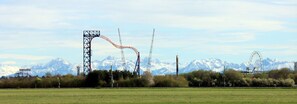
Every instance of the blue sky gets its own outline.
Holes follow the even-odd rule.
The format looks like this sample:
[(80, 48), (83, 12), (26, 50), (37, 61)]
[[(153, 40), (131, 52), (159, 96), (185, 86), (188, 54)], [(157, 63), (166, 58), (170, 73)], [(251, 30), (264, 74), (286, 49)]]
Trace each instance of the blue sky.
[[(245, 62), (249, 59), (251, 53), (256, 50), (261, 52), (264, 58), (268, 58), (290, 61), (297, 61), (297, 0), (223, 0), (153, 0), (21, 0), (0, 0), (0, 63), (4, 64), (25, 65), (29, 65), (39, 63), (43, 63), (56, 58), (62, 58), (73, 63), (82, 63), (82, 31), (86, 29), (93, 29), (100, 30), (102, 34), (118, 42), (117, 28), (121, 29), (123, 44), (136, 47), (141, 53), (142, 57), (148, 56), (152, 32), (153, 27), (156, 29), (153, 53), (153, 57), (165, 61), (173, 62), (177, 53), (180, 57), (181, 62), (189, 62), (195, 59), (218, 58), (230, 62), (240, 63)], [(108, 56), (121, 57), (120, 51), (100, 38), (93, 39), (93, 60), (101, 60)], [(125, 50), (126, 59), (136, 60), (136, 58), (132, 50)]]

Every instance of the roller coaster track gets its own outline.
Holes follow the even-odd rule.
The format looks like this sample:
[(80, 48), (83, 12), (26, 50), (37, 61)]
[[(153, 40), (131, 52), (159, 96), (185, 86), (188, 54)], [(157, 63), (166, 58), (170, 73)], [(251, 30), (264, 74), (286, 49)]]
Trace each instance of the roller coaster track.
[(132, 49), (135, 53), (137, 57), (136, 63), (135, 66), (134, 72), (137, 72), (138, 75), (140, 75), (140, 54), (138, 50), (134, 47), (130, 46), (127, 46), (119, 45), (115, 43), (110, 39), (104, 36), (105, 35), (100, 35), (99, 37), (109, 42), (110, 43), (115, 47), (119, 49), (123, 49), (127, 48), (128, 49)]
[(127, 46), (119, 45), (115, 43), (108, 38), (102, 35), (100, 35), (100, 39), (101, 38), (107, 41), (113, 45), (115, 47), (119, 49), (125, 49), (126, 48), (131, 49), (136, 53), (134, 54), (138, 55), (139, 51), (135, 48), (131, 46)]

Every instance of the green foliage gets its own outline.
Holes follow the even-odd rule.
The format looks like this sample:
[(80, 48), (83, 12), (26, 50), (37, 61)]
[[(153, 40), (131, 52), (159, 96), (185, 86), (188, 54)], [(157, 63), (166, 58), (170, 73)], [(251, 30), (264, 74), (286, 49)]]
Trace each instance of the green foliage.
[(293, 72), (289, 69), (287, 68), (283, 68), (279, 70), (272, 70), (268, 72), (268, 76), (269, 78), (280, 79), (288, 79), (289, 78), (289, 74)]
[(154, 79), (155, 84), (154, 87), (187, 87), (188, 85), (188, 81), (182, 76), (177, 77), (175, 76), (168, 75), (166, 76), (155, 76)]
[(221, 74), (216, 72), (211, 71), (199, 70), (198, 71), (194, 71), (190, 73), (185, 75), (187, 79), (189, 82), (189, 86), (196, 87), (200, 87), (215, 86), (219, 86), (220, 83), (223, 78)]
[(221, 73), (209, 71), (200, 70), (185, 74), (186, 77), (189, 82), (189, 86), (194, 87), (210, 87), (219, 86), (224, 87), (222, 86), (233, 87), (293, 87), (297, 79), (296, 75), (292, 73), (293, 72), (286, 68), (284, 68), (280, 70), (272, 70), (267, 73), (244, 74), (237, 71), (231, 69), (227, 70), (223, 73)]
[(148, 87), (149, 85), (149, 84), (148, 80), (147, 80), (143, 78), (130, 78), (132, 79), (127, 79), (123, 80), (125, 79), (117, 81), (116, 83), (118, 87)]
[(243, 74), (238, 71), (236, 71), (232, 69), (225, 71), (224, 74), (226, 76), (226, 80), (229, 81), (227, 82), (233, 84), (230, 86), (241, 86), (242, 85), (241, 82), (242, 84)]
[(143, 76), (142, 74), (142, 78), (148, 81), (148, 85), (151, 86), (152, 86), (156, 83), (154, 83), (154, 78), (152, 74), (148, 71), (144, 71)]
[(85, 87), (83, 86), (85, 79), (83, 76), (74, 76), (70, 74), (68, 75), (64, 75), (66, 76), (59, 77), (61, 86), (63, 88), (80, 87)]
[(87, 76), (86, 77), (85, 83), (86, 87), (97, 87), (99, 84), (99, 75), (101, 78), (102, 76), (103, 78), (105, 73), (101, 73), (101, 71), (95, 70), (96, 71), (89, 72)]
[(292, 75), (296, 85), (297, 83), (297, 73), (295, 73)]
[(253, 78), (257, 78), (266, 79), (268, 78), (268, 74), (266, 73), (255, 73), (254, 75), (253, 73)]
[[(190, 72), (192, 73), (183, 74), (178, 77), (172, 75), (160, 76), (152, 76), (150, 72), (145, 72), (140, 78), (136, 76), (132, 73), (128, 71), (118, 71), (96, 70), (90, 73), (86, 76), (74, 76), (70, 74), (61, 76), (62, 75), (57, 75), (53, 76), (49, 73), (45, 76), (41, 78), (37, 77), (17, 78), (8, 78), (4, 77), (0, 78), (0, 88), (61, 88), (84, 87), (109, 87), (113, 84), (114, 87), (188, 87), (186, 86), (195, 87), (292, 87), (296, 84), (297, 80), (297, 73), (285, 68), (278, 70), (272, 70), (266, 73), (244, 74), (237, 71), (231, 69), (227, 70), (222, 73), (210, 71), (201, 70)], [(113, 82), (111, 76), (113, 76)]]

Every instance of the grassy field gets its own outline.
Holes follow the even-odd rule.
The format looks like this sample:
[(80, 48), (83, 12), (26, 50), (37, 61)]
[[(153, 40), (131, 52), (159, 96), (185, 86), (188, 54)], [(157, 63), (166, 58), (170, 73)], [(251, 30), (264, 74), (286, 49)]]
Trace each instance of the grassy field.
[(252, 88), (246, 88), (248, 89), (240, 88), (123, 88), (119, 89), (0, 89), (0, 104), (62, 104), (183, 104), (187, 103), (200, 104), (297, 104), (297, 89), (290, 89), (258, 88), (260, 89)]

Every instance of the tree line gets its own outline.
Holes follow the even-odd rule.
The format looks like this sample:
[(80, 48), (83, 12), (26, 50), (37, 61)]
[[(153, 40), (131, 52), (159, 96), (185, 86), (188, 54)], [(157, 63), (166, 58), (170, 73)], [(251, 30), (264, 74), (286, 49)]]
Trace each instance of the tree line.
[(283, 68), (279, 70), (273, 70), (266, 72), (250, 74), (252, 73), (241, 73), (240, 71), (236, 71), (232, 69), (227, 70), (221, 73), (210, 71), (201, 70), (190, 72), (192, 73), (185, 74), (185, 76), (189, 82), (189, 86), (192, 87), (292, 87), (296, 84), (297, 80), (297, 72), (291, 71), (291, 70), (287, 68)]
[(202, 70), (199, 70), (177, 76), (173, 75), (164, 75), (154, 76), (149, 72), (144, 71), (143, 75), (139, 76), (135, 73), (127, 71), (123, 71), (115, 70), (117, 71), (105, 70), (95, 70), (91, 72), (85, 76), (75, 76), (70, 74), (66, 75), (55, 75), (53, 76), (49, 73), (42, 77), (27, 77), (23, 78), (15, 77), (8, 77), (10, 78), (2, 77), (0, 80), (0, 88), (63, 88), (102, 87), (292, 87), (296, 85), (297, 79), (297, 72), (290, 70), (287, 68), (283, 68), (279, 70), (273, 70), (266, 72), (250, 74), (252, 73), (242, 73), (238, 71), (231, 69), (226, 70), (222, 72), (218, 72)]

